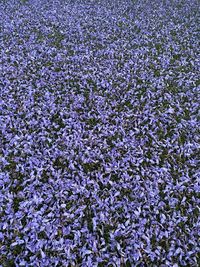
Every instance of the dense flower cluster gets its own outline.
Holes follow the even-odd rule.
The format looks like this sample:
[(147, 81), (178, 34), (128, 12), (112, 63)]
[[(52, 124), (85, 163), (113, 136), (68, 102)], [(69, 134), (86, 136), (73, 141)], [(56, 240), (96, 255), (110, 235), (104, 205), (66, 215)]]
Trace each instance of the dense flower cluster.
[(200, 151), (200, 100), (198, 34), (198, 19), (199, 11), (198, 0), (135, 1), (123, 0), (72, 1), (68, 0), (32, 0), (26, 1), (0, 1), (0, 205), (0, 266), (45, 266), (82, 267), (127, 266), (164, 266), (199, 266), (200, 260), (200, 161), (198, 152)]

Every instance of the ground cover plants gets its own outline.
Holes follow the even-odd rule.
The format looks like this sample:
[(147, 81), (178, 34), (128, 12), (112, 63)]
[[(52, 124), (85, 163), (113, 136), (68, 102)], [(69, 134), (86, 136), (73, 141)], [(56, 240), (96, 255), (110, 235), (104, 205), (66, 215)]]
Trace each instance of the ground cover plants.
[(199, 266), (200, 262), (200, 216), (200, 170), (199, 153), (200, 143), (199, 126), (200, 113), (199, 44), (198, 28), (199, 22), (199, 1), (168, 0), (164, 1), (95, 0), (91, 1), (48, 0), (7, 1), (0, 1), (0, 266), (5, 267), (19, 266), (100, 267), (113, 266), (120, 267)]

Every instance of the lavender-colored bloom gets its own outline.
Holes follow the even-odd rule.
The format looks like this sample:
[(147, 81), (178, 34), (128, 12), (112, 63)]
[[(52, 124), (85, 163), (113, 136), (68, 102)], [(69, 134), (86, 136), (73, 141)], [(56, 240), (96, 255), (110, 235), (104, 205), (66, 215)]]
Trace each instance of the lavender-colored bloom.
[(199, 127), (200, 98), (198, 50), (198, 1), (153, 1), (149, 2), (124, 0), (78, 1), (41, 1), (33, 0), (21, 1), (11, 0), (0, 3), (0, 213), (0, 266), (190, 266), (198, 266), (200, 249), (199, 242), (200, 210)]

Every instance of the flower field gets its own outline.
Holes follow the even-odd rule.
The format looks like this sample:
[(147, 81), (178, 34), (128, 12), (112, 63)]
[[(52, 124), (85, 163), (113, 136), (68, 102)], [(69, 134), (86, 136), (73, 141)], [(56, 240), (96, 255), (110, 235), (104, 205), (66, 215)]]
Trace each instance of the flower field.
[(198, 0), (134, 0), (79, 0), (2, 0), (0, 4), (0, 267), (55, 267), (196, 267), (200, 266), (200, 80), (199, 28), (200, 8)]

